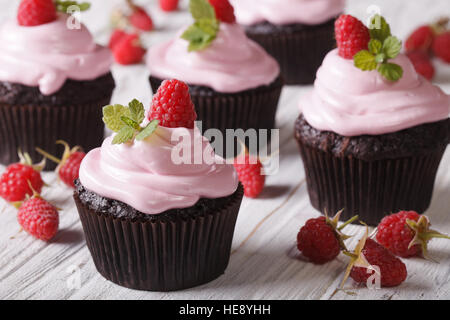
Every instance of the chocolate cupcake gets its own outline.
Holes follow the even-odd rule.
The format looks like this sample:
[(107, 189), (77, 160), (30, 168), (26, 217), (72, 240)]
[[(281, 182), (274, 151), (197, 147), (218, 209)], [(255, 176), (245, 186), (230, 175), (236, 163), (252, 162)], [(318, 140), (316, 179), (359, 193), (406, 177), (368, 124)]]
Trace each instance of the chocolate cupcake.
[[(225, 164), (223, 159), (214, 154), (209, 143), (194, 126), (195, 112), (190, 101), (186, 103), (177, 99), (167, 99), (161, 97), (176, 96), (189, 97), (187, 85), (175, 80), (163, 83), (164, 91), (154, 97), (153, 105), (148, 115), (151, 119), (145, 127), (135, 126), (127, 127), (127, 123), (141, 123), (144, 107), (135, 101), (130, 104), (130, 108), (111, 106), (105, 107), (105, 121), (110, 129), (117, 132), (111, 137), (106, 138), (101, 148), (95, 149), (87, 154), (80, 167), (80, 176), (74, 195), (88, 246), (97, 269), (106, 279), (129, 288), (154, 291), (169, 291), (185, 289), (208, 282), (223, 274), (228, 264), (235, 224), (243, 196), (243, 187), (239, 184), (236, 171), (232, 165)], [(195, 146), (202, 146), (199, 151), (204, 155), (209, 155), (209, 160), (202, 158), (202, 162), (194, 164)], [(170, 114), (174, 111), (183, 113), (189, 121), (177, 122), (179, 115)], [(183, 150), (183, 161), (179, 162), (174, 156), (176, 150)], [(160, 113), (158, 99), (165, 99), (164, 104), (169, 107)], [(174, 141), (174, 136), (183, 137), (179, 143)], [(127, 130), (132, 130), (129, 136), (122, 134)], [(127, 122), (120, 122), (124, 114)]]
[(258, 43), (279, 62), (283, 78), (286, 83), (291, 85), (300, 84), (310, 84), (314, 82), (316, 72), (326, 54), (336, 46), (334, 35), (334, 23), (337, 16), (344, 10), (345, 0), (268, 0), (264, 1), (230, 0), (235, 8), (238, 23), (244, 26), (247, 36)]
[[(91, 35), (84, 25), (80, 24), (79, 28), (71, 29), (67, 26), (68, 14), (56, 14), (55, 10), (55, 17), (50, 21), (33, 26), (23, 25), (23, 19), (13, 19), (3, 24), (0, 29), (0, 163), (9, 164), (18, 160), (17, 151), (19, 149), (30, 154), (33, 160), (37, 161), (41, 158), (34, 148), (39, 147), (53, 154), (60, 154), (62, 150), (54, 142), (59, 139), (67, 141), (71, 145), (79, 145), (87, 151), (101, 144), (103, 135), (103, 123), (101, 119), (101, 106), (109, 103), (115, 84), (110, 71), (112, 56), (108, 49), (95, 44)], [(56, 165), (48, 163), (46, 169), (53, 169)]]
[[(341, 209), (345, 209), (342, 220), (358, 214), (363, 222), (375, 225), (386, 215), (401, 210), (413, 210), (423, 214), (430, 204), (436, 175), (440, 161), (450, 140), (449, 97), (438, 88), (417, 73), (406, 55), (390, 52), (391, 57), (365, 71), (358, 69), (359, 57), (363, 54), (366, 58), (373, 54), (366, 49), (358, 51), (353, 60), (341, 56), (349, 53), (349, 48), (340, 48), (328, 53), (318, 72), (313, 91), (303, 97), (300, 102), (301, 113), (295, 125), (295, 134), (303, 161), (311, 204), (320, 211), (336, 212)], [(374, 33), (371, 40), (376, 39), (383, 43), (390, 34), (378, 37)], [(383, 73), (384, 67), (403, 71)], [(342, 20), (355, 18), (348, 16)]]
[(203, 43), (197, 43), (198, 39), (191, 35), (192, 29), (198, 27), (197, 23), (187, 28), (183, 28), (174, 39), (168, 42), (153, 46), (149, 51), (147, 62), (150, 72), (150, 82), (154, 92), (163, 79), (176, 78), (186, 82), (190, 88), (190, 93), (195, 104), (198, 118), (202, 123), (203, 132), (211, 128), (219, 129), (224, 135), (226, 129), (265, 129), (269, 130), (275, 128), (275, 115), (283, 83), (277, 62), (269, 55), (255, 42), (247, 38), (243, 30), (235, 21), (232, 7), (229, 5), (229, 15), (225, 17), (221, 14), (216, 13), (213, 8), (208, 2), (204, 0), (204, 6), (209, 7), (210, 15), (204, 12), (202, 17), (193, 11), (193, 16), (197, 19), (209, 19), (214, 26), (215, 34)]

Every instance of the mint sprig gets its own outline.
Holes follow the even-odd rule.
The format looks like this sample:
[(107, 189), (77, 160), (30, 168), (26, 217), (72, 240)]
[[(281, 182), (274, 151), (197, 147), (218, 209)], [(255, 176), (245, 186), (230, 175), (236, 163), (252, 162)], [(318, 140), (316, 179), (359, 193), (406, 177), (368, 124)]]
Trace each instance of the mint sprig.
[(368, 50), (362, 50), (354, 55), (354, 65), (361, 70), (366, 71), (376, 70), (385, 78), (390, 81), (397, 81), (402, 77), (403, 73), (402, 67), (394, 63), (387, 62), (391, 59), (397, 57), (401, 50), (402, 44), (400, 40), (396, 37), (391, 35), (390, 26), (382, 16), (376, 15), (371, 19), (370, 30), (371, 39), (368, 45)]
[(120, 144), (133, 141), (135, 139), (139, 141), (143, 140), (150, 136), (157, 129), (159, 122), (158, 120), (151, 120), (145, 127), (141, 127), (141, 123), (145, 118), (145, 110), (143, 104), (134, 98), (128, 105), (128, 107), (118, 104), (105, 106), (103, 109), (103, 121), (108, 128), (116, 133), (111, 144)]
[(195, 21), (192, 25), (188, 27), (181, 36), (181, 38), (189, 42), (188, 51), (196, 51), (204, 49), (208, 47), (216, 37), (219, 30), (220, 23), (216, 16), (213, 6), (206, 0), (190, 0), (189, 7), (191, 14)]
[(68, 13), (68, 8), (72, 6), (77, 6), (80, 11), (85, 11), (89, 9), (91, 5), (90, 3), (86, 2), (84, 2), (80, 3), (76, 1), (72, 1), (56, 0), (55, 3), (56, 8), (58, 12)]

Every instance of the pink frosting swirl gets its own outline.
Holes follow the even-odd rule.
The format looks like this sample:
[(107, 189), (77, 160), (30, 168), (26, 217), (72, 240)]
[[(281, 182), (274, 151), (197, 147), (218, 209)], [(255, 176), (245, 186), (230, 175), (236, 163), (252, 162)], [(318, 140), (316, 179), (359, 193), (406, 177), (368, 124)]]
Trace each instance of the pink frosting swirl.
[(240, 24), (246, 25), (250, 25), (266, 21), (275, 24), (280, 25), (296, 23), (311, 25), (324, 23), (343, 12), (345, 5), (345, 0), (256, 0), (230, 0), (235, 9), (237, 20)]
[(81, 24), (81, 29), (69, 29), (66, 24), (68, 16), (61, 13), (54, 22), (32, 27), (20, 26), (15, 19), (5, 22), (0, 29), (0, 80), (17, 83), (29, 86), (39, 86), (41, 93), (48, 96), (59, 90), (67, 79), (80, 80), (92, 80), (108, 72), (113, 61), (112, 56), (109, 49), (96, 44), (87, 28)]
[[(193, 205), (201, 198), (216, 198), (228, 196), (236, 191), (238, 184), (238, 177), (233, 165), (225, 164), (223, 159), (214, 154), (213, 150), (207, 139), (203, 137), (198, 129), (177, 128), (173, 129), (160, 126), (150, 137), (143, 141), (136, 141), (132, 143), (116, 145), (112, 145), (112, 137), (106, 138), (101, 147), (90, 151), (83, 160), (80, 169), (80, 181), (85, 188), (105, 197), (121, 201), (146, 214), (157, 214), (173, 208), (185, 208)], [(176, 163), (172, 157), (173, 150), (182, 146), (191, 147), (191, 157), (192, 163), (196, 160), (194, 150), (196, 143), (202, 155), (207, 154), (205, 161), (196, 161), (197, 164)], [(171, 140), (181, 136), (180, 142)]]
[(258, 44), (247, 38), (242, 28), (236, 24), (221, 23), (219, 31), (216, 38), (208, 48), (200, 51), (188, 52), (188, 42), (180, 37), (184, 29), (171, 41), (154, 46), (150, 49), (147, 58), (147, 63), (152, 76), (164, 79), (175, 78), (191, 84), (208, 86), (219, 92), (229, 93), (242, 91), (271, 83), (278, 77), (280, 70), (277, 62), (269, 55)]
[(376, 71), (362, 71), (354, 66), (353, 60), (340, 57), (336, 49), (328, 53), (318, 71), (313, 91), (301, 98), (300, 103), (300, 108), (306, 120), (314, 127), (320, 130), (332, 131), (344, 136), (354, 136), (366, 134), (376, 135), (394, 132), (422, 124), (438, 121), (448, 118), (450, 109), (450, 97), (439, 88), (421, 76), (417, 74), (411, 62), (405, 55), (401, 54), (391, 61), (403, 67), (403, 76), (398, 82), (390, 82), (386, 80)]

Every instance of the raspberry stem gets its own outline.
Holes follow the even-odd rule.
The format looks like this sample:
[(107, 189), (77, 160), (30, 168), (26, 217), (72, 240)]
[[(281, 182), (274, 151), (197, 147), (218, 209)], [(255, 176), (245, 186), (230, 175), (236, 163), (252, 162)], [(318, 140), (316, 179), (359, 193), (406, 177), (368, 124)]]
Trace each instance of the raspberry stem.
[(339, 231), (340, 231), (344, 228), (349, 224), (350, 224), (359, 218), (359, 217), (360, 216), (356, 215), (354, 216), (345, 222), (336, 229)]
[(36, 147), (35, 150), (42, 155), (47, 158), (56, 163), (61, 163), (61, 160), (54, 156), (48, 153), (42, 149), (38, 147)]

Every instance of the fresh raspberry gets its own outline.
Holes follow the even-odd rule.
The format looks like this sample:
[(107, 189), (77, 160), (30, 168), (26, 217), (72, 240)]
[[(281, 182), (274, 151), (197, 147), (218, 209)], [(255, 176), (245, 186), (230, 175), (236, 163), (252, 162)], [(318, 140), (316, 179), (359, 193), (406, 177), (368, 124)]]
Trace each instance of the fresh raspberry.
[(318, 264), (322, 264), (332, 260), (337, 257), (341, 250), (340, 244), (332, 227), (327, 224), (325, 216), (313, 219), (309, 219), (301, 229), (297, 236), (297, 247), (302, 253), (314, 263)]
[(52, 205), (40, 197), (34, 197), (23, 202), (19, 209), (17, 216), (18, 222), (26, 232), (39, 239), (46, 241), (50, 240), (58, 231), (59, 217), (57, 209)]
[[(381, 278), (381, 287), (391, 287), (399, 285), (407, 278), (407, 270), (405, 264), (388, 250), (370, 238), (366, 240), (364, 248), (362, 250), (362, 254), (370, 265), (378, 267), (380, 272)], [(372, 271), (366, 268), (353, 266), (350, 275), (357, 283), (367, 283), (367, 280), (372, 276), (374, 271)]]
[(437, 36), (434, 41), (432, 46), (433, 52), (434, 54), (445, 62), (450, 64), (450, 31), (447, 31)]
[(340, 232), (344, 227), (358, 218), (358, 216), (353, 217), (338, 228), (339, 219), (341, 214), (344, 211), (340, 210), (331, 220), (328, 216), (309, 219), (306, 223), (300, 230), (297, 236), (297, 248), (302, 252), (305, 257), (309, 258), (311, 262), (318, 264), (322, 264), (330, 261), (337, 257), (342, 249), (346, 249), (344, 242), (344, 240), (349, 237)]
[(176, 10), (178, 8), (179, 0), (159, 0), (159, 5), (161, 9), (162, 10), (168, 12)]
[(111, 35), (110, 38), (108, 46), (111, 50), (114, 50), (115, 46), (128, 34), (126, 32), (120, 29), (115, 29)]
[(197, 117), (194, 106), (189, 93), (189, 87), (184, 82), (174, 79), (172, 80), (167, 80), (163, 81), (157, 92), (153, 97), (151, 107), (148, 116), (149, 120), (159, 120), (159, 125), (171, 128), (183, 127), (193, 129), (194, 127), (194, 123)]
[(63, 163), (59, 169), (59, 176), (62, 181), (67, 185), (74, 188), (74, 182), (79, 176), (79, 169), (82, 161), (86, 154), (80, 151), (78, 151), (71, 154)]
[(246, 197), (255, 198), (261, 193), (264, 187), (265, 181), (265, 175), (261, 174), (262, 166), (260, 161), (251, 156), (247, 154), (244, 158), (240, 157), (237, 157), (234, 162), (234, 166), (237, 172), (238, 177), (244, 188), (244, 193)]
[(44, 185), (40, 172), (36, 170), (30, 165), (20, 163), (16, 163), (8, 166), (0, 178), (0, 197), (4, 198), (6, 201), (13, 202), (23, 201), (26, 197), (26, 195), (32, 195), (33, 192), (29, 185), (29, 182), (34, 190), (39, 193)]
[(432, 26), (425, 25), (416, 29), (408, 38), (405, 43), (405, 48), (407, 52), (414, 51), (419, 51), (428, 52), (431, 47), (434, 37), (434, 32)]
[(43, 24), (51, 22), (57, 19), (57, 12), (53, 0), (22, 0), (20, 4), (18, 9), (18, 13), (17, 17), (19, 25), (24, 26), (34, 26)]
[(233, 6), (230, 4), (229, 0), (209, 0), (210, 3), (214, 8), (216, 15), (217, 19), (223, 22), (228, 23), (235, 23), (236, 19)]
[(341, 57), (348, 59), (352, 59), (354, 55), (360, 51), (368, 48), (368, 44), (370, 40), (370, 35), (369, 30), (361, 21), (350, 15), (342, 15), (335, 21), (335, 35), (337, 43), (338, 48), (338, 52)]
[(414, 51), (412, 52), (408, 52), (407, 55), (408, 57), (411, 61), (417, 73), (418, 73), (425, 77), (427, 79), (431, 81), (434, 76), (435, 72), (435, 69), (428, 54), (422, 51)]
[(379, 243), (395, 254), (402, 257), (422, 256), (427, 257), (427, 243), (433, 238), (445, 238), (450, 239), (449, 237), (429, 228), (430, 224), (428, 218), (413, 211), (400, 211), (400, 212), (384, 217), (381, 221), (377, 228), (377, 233), (376, 238)]
[(153, 28), (153, 22), (151, 18), (147, 12), (142, 8), (136, 6), (133, 12), (129, 18), (129, 20), (132, 26), (133, 26), (139, 30), (146, 31), (151, 31)]
[(139, 35), (135, 34), (128, 34), (121, 39), (114, 47), (113, 52), (116, 62), (120, 64), (125, 65), (135, 64), (141, 62), (143, 57), (145, 54), (146, 50), (142, 47), (140, 42)]

